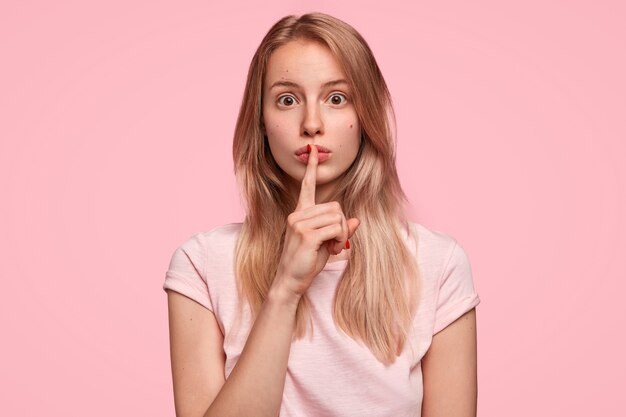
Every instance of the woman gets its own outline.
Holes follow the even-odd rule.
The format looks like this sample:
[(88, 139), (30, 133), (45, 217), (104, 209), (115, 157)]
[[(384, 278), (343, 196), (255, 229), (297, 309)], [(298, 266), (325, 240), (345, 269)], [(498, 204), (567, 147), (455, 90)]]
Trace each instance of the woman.
[(171, 354), (176, 413), (180, 416), (475, 416), (477, 396), (475, 307), (480, 301), (474, 290), (469, 261), (462, 247), (450, 236), (406, 220), (402, 203), (406, 201), (396, 171), (392, 124), (395, 120), (388, 90), (368, 44), (350, 25), (320, 12), (282, 18), (270, 29), (253, 57), (235, 131), (233, 150), (235, 171), (246, 205), (246, 221), (222, 226), (194, 235), (178, 247), (171, 259), (164, 286), (168, 294)]

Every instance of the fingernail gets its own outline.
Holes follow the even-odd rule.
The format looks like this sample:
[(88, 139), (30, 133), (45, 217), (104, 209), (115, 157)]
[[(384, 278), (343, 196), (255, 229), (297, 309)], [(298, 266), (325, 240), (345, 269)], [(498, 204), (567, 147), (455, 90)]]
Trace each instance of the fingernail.
[(349, 240), (346, 240), (345, 247), (345, 249), (350, 249), (350, 244)]
[(307, 148), (308, 152), (310, 153), (312, 149), (311, 145), (309, 144), (308, 143)]

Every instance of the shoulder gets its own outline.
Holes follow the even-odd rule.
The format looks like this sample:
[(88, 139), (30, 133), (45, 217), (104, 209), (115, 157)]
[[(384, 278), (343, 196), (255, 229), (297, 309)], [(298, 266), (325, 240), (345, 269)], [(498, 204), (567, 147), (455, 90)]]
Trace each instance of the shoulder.
[(181, 246), (189, 248), (201, 248), (215, 250), (219, 250), (222, 248), (232, 249), (233, 244), (237, 241), (243, 223), (230, 223), (228, 224), (224, 224), (205, 231), (200, 231), (195, 233), (181, 244)]
[(471, 280), (471, 267), (470, 260), (466, 251), (456, 238), (445, 232), (429, 228), (423, 225), (415, 223), (410, 224), (417, 241), (417, 261), (426, 283), (427, 281), (438, 287), (457, 281), (467, 281)]
[(205, 231), (201, 231), (194, 233), (179, 244), (175, 252), (174, 258), (186, 258), (200, 264), (205, 264), (207, 260), (224, 260), (233, 257), (234, 249), (243, 223), (228, 223), (230, 224), (221, 225)]
[(412, 239), (416, 245), (418, 256), (422, 262), (444, 261), (450, 257), (454, 251), (455, 247), (459, 245), (456, 239), (448, 233), (430, 228), (422, 224), (409, 221)]
[(242, 227), (243, 223), (229, 223), (227, 224), (221, 225), (213, 228), (207, 231), (197, 233), (204, 239), (212, 241), (217, 241), (221, 239), (229, 239), (227, 240), (237, 239)]

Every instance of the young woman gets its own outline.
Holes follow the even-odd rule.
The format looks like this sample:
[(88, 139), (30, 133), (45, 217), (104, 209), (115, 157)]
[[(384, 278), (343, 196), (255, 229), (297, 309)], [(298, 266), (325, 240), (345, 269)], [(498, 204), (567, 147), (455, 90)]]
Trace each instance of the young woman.
[(463, 248), (450, 236), (409, 221), (404, 214), (405, 198), (395, 168), (394, 116), (390, 95), (370, 48), (357, 31), (344, 22), (320, 12), (282, 18), (268, 32), (253, 57), (235, 131), (233, 150), (235, 171), (246, 205), (246, 220), (194, 234), (174, 251), (164, 282), (168, 297), (172, 371), (176, 416), (476, 416), (477, 391), (475, 307), (480, 301), (473, 285), (469, 260)]

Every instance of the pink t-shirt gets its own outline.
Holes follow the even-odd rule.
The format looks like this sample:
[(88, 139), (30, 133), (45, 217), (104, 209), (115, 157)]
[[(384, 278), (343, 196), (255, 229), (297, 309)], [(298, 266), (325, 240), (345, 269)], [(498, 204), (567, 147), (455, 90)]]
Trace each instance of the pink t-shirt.
[[(409, 222), (410, 235), (405, 229), (403, 236), (412, 253), (417, 255), (421, 278), (420, 298), (413, 328), (414, 333), (395, 363), (387, 367), (380, 363), (367, 348), (340, 332), (332, 321), (332, 302), (337, 284), (348, 261), (342, 260), (328, 263), (312, 283), (307, 292), (310, 301), (314, 329), (312, 341), (307, 337), (292, 343), (289, 358), (280, 416), (357, 416), (361, 417), (372, 416), (420, 416), (423, 393), (421, 359), (429, 348), (433, 336), (462, 315), (479, 304), (480, 300), (474, 288), (470, 264), (465, 251), (455, 239), (444, 233), (428, 229), (420, 224)], [(196, 233), (176, 249), (171, 259), (163, 287), (180, 293), (194, 300), (213, 312), (225, 337), (224, 350), (226, 355), (225, 378), (230, 375), (243, 349), (251, 326), (249, 309), (246, 305), (239, 333), (230, 332), (236, 324), (237, 292), (234, 271), (234, 250), (242, 223), (230, 223), (205, 232)]]

